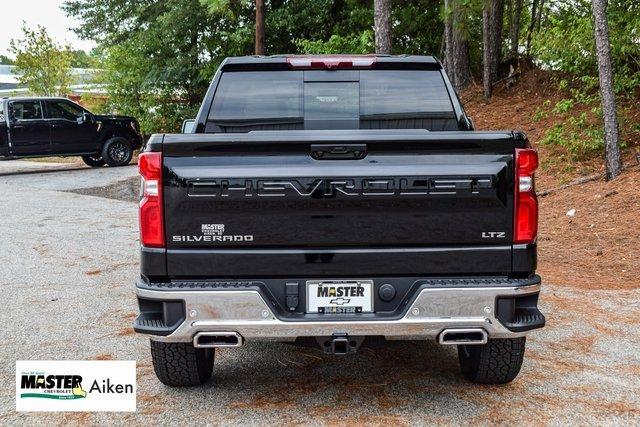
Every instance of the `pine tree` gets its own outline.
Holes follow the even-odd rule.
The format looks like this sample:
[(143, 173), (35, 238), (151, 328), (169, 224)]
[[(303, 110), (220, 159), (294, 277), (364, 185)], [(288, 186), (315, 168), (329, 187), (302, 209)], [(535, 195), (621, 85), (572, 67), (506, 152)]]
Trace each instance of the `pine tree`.
[(381, 54), (391, 54), (392, 48), (391, 12), (391, 0), (374, 0), (374, 17), (375, 39), (375, 52)]
[(613, 86), (613, 73), (611, 55), (611, 49), (609, 39), (607, 15), (606, 14), (607, 4), (606, 0), (592, 0), (595, 39), (596, 43), (596, 53), (598, 65), (601, 99), (604, 123), (606, 179), (609, 180), (615, 178), (621, 173), (622, 165), (620, 153), (618, 125), (616, 110), (616, 104)]

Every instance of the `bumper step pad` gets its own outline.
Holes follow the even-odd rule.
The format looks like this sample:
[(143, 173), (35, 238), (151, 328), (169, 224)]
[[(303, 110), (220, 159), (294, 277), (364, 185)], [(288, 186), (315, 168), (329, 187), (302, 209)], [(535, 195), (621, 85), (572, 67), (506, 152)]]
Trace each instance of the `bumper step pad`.
[(545, 317), (539, 310), (537, 306), (538, 303), (539, 293), (529, 295), (506, 298), (498, 298), (497, 303), (497, 319), (508, 329), (513, 332), (523, 332), (535, 329), (542, 328), (545, 324)]
[(186, 317), (184, 301), (171, 300), (163, 301), (140, 298), (138, 298), (138, 302), (140, 310), (140, 315), (134, 320), (133, 327), (136, 332), (154, 335), (164, 336), (168, 335), (183, 323)]
[(160, 335), (163, 335), (168, 329), (162, 318), (162, 313), (141, 313), (134, 321), (134, 330), (137, 332)]
[(505, 327), (514, 332), (523, 332), (544, 327), (546, 320), (544, 315), (536, 308), (532, 309), (520, 310), (515, 314), (513, 322), (504, 322)]

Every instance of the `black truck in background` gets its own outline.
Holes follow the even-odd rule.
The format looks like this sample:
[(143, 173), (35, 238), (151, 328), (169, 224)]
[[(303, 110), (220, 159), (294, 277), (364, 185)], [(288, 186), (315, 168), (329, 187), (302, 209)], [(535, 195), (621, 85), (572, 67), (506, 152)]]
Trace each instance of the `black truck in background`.
[(477, 383), (504, 383), (515, 379), (523, 361), (527, 332), (544, 326), (545, 318), (537, 307), (542, 280), (535, 274), (538, 209), (533, 176), (538, 160), (525, 135), (514, 131), (476, 132), (439, 62), (431, 56), (274, 56), (229, 58), (220, 65), (189, 134), (153, 135), (139, 159), (142, 187), (140, 207), (141, 276), (136, 285), (140, 314), (133, 324), (136, 331), (150, 335), (152, 359), (157, 377), (165, 384), (176, 386), (203, 384), (211, 377), (215, 349), (238, 347), (249, 341), (316, 341), (324, 352), (336, 354), (353, 354), (367, 337), (406, 340), (421, 339), (457, 346), (462, 375)]
[(0, 99), (0, 158), (15, 158), (61, 156), (81, 156), (84, 162), (91, 167), (107, 166), (122, 166), (130, 163), (134, 151), (142, 147), (142, 138), (137, 120), (132, 117), (93, 114), (83, 107), (65, 98), (22, 97)]

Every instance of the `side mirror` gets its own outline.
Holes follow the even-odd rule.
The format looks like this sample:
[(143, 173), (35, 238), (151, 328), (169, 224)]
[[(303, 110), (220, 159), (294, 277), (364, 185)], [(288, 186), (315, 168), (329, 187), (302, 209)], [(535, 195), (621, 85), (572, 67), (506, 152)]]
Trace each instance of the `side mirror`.
[(93, 121), (93, 119), (92, 115), (87, 112), (83, 112), (82, 116), (78, 117), (77, 120), (78, 124), (80, 124)]
[(182, 126), (181, 133), (185, 134), (186, 133), (194, 133), (196, 125), (195, 120), (196, 119), (188, 119), (183, 121)]

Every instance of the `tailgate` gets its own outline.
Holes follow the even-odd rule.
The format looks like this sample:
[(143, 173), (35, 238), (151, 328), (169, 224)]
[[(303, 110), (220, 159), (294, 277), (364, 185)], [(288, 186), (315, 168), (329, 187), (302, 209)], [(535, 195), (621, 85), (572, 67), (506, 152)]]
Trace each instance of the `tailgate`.
[(513, 209), (513, 134), (509, 132), (452, 132), (357, 130), (353, 131), (319, 131), (255, 132), (226, 135), (166, 135), (163, 146), (164, 172), (164, 208), (169, 276), (280, 276), (289, 274), (312, 275), (368, 276), (375, 274), (499, 273), (510, 271)]

